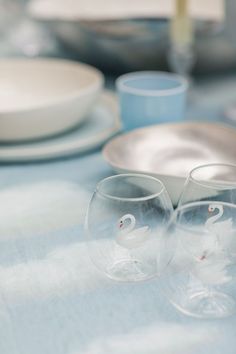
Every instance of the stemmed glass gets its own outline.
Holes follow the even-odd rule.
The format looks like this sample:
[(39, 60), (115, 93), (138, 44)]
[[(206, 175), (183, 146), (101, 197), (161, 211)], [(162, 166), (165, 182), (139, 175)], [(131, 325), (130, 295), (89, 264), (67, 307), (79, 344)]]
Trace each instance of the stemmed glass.
[(137, 281), (155, 277), (159, 272), (157, 259), (160, 251), (160, 241), (163, 230), (172, 215), (173, 209), (171, 201), (162, 182), (155, 178), (150, 176), (135, 174), (125, 174), (109, 177), (103, 180), (98, 184), (91, 201), (88, 209), (85, 226), (88, 248), (91, 259), (96, 266), (109, 277), (116, 280), (125, 281)]
[(236, 204), (236, 166), (228, 164), (218, 163), (213, 164), (209, 164), (200, 166), (193, 169), (190, 173), (187, 179), (178, 203), (178, 206), (184, 205), (190, 202), (194, 202), (206, 200), (219, 201), (231, 203)]
[(163, 286), (166, 296), (174, 306), (182, 312), (186, 314), (201, 318), (217, 318), (229, 316), (236, 312), (236, 205), (226, 203), (211, 201), (191, 203), (178, 208), (174, 213), (171, 221), (163, 237), (162, 242), (161, 262), (163, 273)]

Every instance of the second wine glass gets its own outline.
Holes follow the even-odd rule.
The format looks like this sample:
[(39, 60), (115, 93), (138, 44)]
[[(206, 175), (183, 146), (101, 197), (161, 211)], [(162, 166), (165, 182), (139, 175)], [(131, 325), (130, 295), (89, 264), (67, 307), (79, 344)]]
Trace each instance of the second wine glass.
[(210, 164), (199, 166), (193, 169), (190, 173), (187, 179), (182, 193), (177, 206), (181, 206), (191, 202), (206, 201), (218, 201), (236, 204), (236, 166), (234, 165), (219, 163), (213, 163), (215, 164)]
[(185, 314), (200, 318), (219, 318), (229, 316), (236, 312), (236, 206), (233, 204), (209, 201), (202, 202), (190, 203), (178, 208), (174, 213), (170, 222), (162, 239), (161, 261), (163, 278), (162, 284), (165, 294), (171, 303), (179, 310)]

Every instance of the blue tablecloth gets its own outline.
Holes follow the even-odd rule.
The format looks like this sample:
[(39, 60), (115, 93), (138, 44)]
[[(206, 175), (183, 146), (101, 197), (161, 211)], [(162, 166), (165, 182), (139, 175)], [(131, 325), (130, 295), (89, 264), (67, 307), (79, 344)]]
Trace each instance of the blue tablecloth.
[[(236, 317), (220, 320), (206, 321), (189, 318), (176, 311), (167, 301), (161, 291), (159, 279), (138, 283), (117, 283), (107, 279), (95, 269), (88, 257), (82, 226), (87, 203), (96, 184), (99, 180), (113, 173), (111, 169), (103, 160), (101, 152), (94, 152), (89, 154), (56, 161), (36, 164), (12, 165), (0, 165), (0, 172), (0, 303), (0, 353), (5, 354), (167, 354), (236, 354)], [(218, 78), (198, 80), (191, 96), (187, 119), (196, 119), (221, 120), (224, 106), (236, 98), (236, 77), (230, 75)]]

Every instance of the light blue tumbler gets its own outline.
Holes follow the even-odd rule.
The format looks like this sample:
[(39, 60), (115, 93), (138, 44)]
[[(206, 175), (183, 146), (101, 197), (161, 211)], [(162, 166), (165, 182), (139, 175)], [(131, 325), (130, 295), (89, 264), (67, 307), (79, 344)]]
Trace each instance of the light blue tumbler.
[(188, 84), (186, 79), (178, 75), (165, 72), (148, 71), (144, 72), (136, 72), (123, 75), (116, 80), (116, 85), (119, 95), (121, 114), (123, 129), (127, 131), (140, 127), (154, 124), (170, 122), (177, 122), (184, 119)]

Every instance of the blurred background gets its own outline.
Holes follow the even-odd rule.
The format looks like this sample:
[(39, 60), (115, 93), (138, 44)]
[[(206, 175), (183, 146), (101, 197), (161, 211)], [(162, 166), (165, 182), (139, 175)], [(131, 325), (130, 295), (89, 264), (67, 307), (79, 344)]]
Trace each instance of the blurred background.
[[(219, 73), (223, 71), (231, 70), (236, 67), (236, 27), (235, 23), (236, 5), (236, 0), (192, 0), (188, 1), (160, 0), (131, 0), (133, 2), (108, 0), (0, 0), (0, 56), (22, 56), (33, 57), (40, 56), (59, 57), (75, 59), (94, 65), (106, 73), (115, 74), (138, 70), (163, 70), (170, 69), (181, 73), (190, 71), (194, 74)], [(178, 63), (179, 56), (185, 67), (180, 67)], [(188, 11), (184, 8), (188, 5)]]

